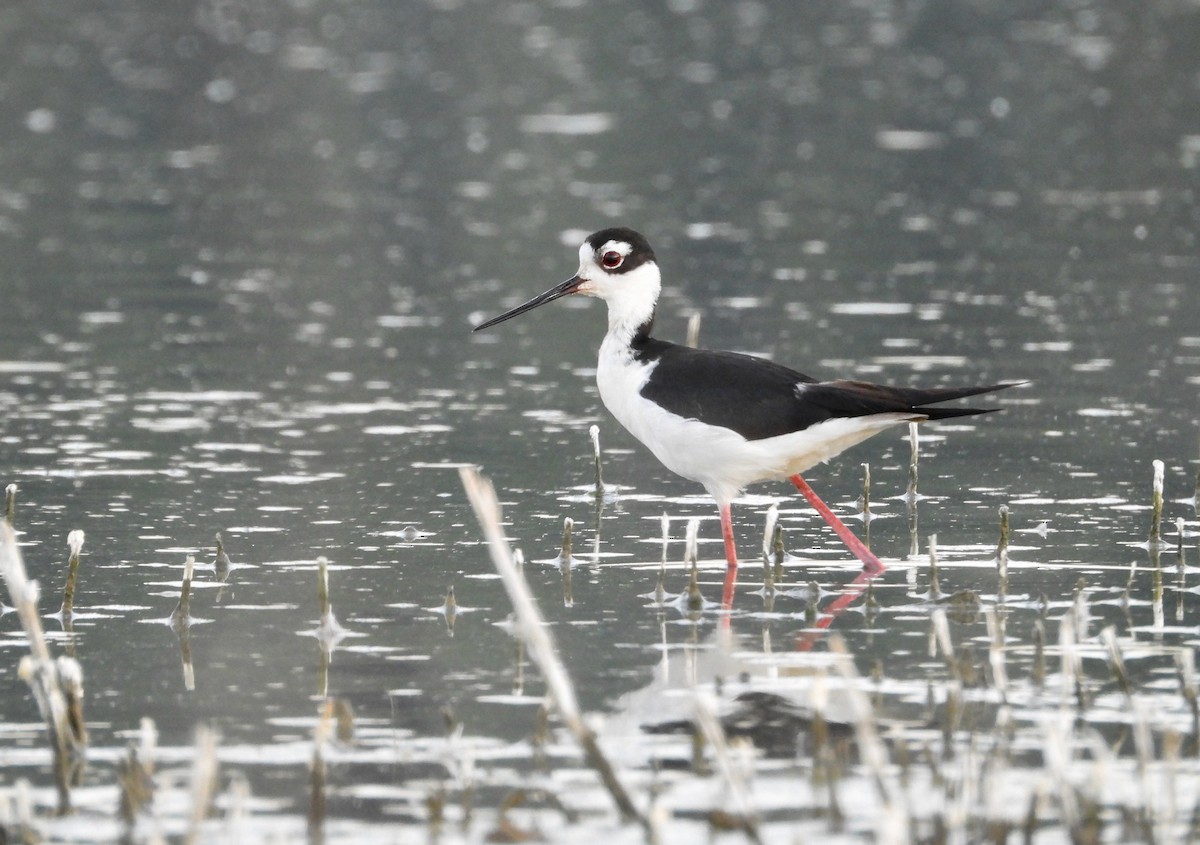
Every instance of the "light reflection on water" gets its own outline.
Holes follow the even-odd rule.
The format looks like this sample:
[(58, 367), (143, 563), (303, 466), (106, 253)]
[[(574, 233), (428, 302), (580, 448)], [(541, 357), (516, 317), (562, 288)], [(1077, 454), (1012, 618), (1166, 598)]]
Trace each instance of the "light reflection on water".
[[(533, 796), (508, 818), (553, 840), (643, 841), (637, 828), (617, 826), (593, 775), (557, 731), (537, 737), (543, 685), (507, 630), (508, 608), (456, 479), (457, 464), (481, 464), (500, 489), (510, 536), (602, 737), (640, 797), (670, 808), (672, 841), (707, 837), (709, 811), (725, 800), (717, 778), (694, 771), (691, 736), (643, 729), (686, 716), (697, 683), (747, 723), (745, 693), (785, 697), (782, 733), (743, 754), (766, 839), (866, 839), (882, 825), (875, 784), (854, 756), (831, 788), (787, 705), (849, 719), (827, 643), (800, 650), (817, 611), (855, 575), (838, 543), (784, 487), (754, 488), (735, 512), (745, 571), (727, 640), (717, 612), (655, 603), (662, 514), (669, 516), (664, 589), (684, 593), (683, 522), (701, 518), (700, 589), (712, 601), (723, 576), (715, 513), (700, 491), (660, 469), (601, 409), (592, 379), (602, 311), (579, 304), (473, 337), (470, 324), (567, 276), (579, 238), (611, 220), (649, 233), (666, 272), (658, 331), (677, 340), (698, 311), (705, 345), (752, 350), (815, 375), (900, 381), (1032, 379), (999, 399), (1003, 415), (923, 432), (918, 520), (906, 514), (908, 442), (896, 431), (813, 473), (813, 483), (845, 515), (856, 513), (864, 460), (872, 465), (872, 546), (894, 564), (872, 595), (833, 622), (852, 650), (921, 833), (939, 812), (1020, 822), (1034, 788), (1043, 789), (1042, 834), (1065, 840), (1058, 782), (1073, 782), (1110, 814), (1173, 794), (1184, 819), (1196, 790), (1191, 714), (1173, 662), (1196, 645), (1196, 461), (1195, 130), (1171, 103), (1188, 102), (1197, 68), (1183, 42), (1195, 12), (1162, 4), (961, 12), (673, 2), (659, 8), (428, 5), (339, 9), (208, 4), (190, 15), (79, 12), (72, 27), (29, 10), (11, 14), (5, 158), (0, 164), (0, 469), (19, 486), (16, 529), (48, 614), (57, 606), (69, 529), (88, 532), (71, 635), (48, 618), (53, 646), (84, 662), (92, 743), (77, 816), (41, 822), (66, 841), (117, 838), (115, 765), (144, 715), (157, 722), (162, 785), (154, 812), (168, 836), (186, 829), (192, 733), (198, 723), (219, 728), (224, 805), (211, 833), (260, 840), (302, 837), (318, 697), (344, 697), (358, 714), (355, 740), (330, 744), (330, 840), (427, 839), (432, 796), (446, 795), (444, 841), (482, 839), (518, 787), (558, 795), (578, 819)], [(54, 806), (44, 735), (15, 667), (26, 646), (13, 613), (3, 614), (0, 769), (33, 782), (39, 810)], [(1089, 732), (1058, 721), (1076, 711), (1059, 632), (1083, 577), (1089, 619), (1078, 643)], [(1157, 571), (1145, 549), (1151, 459), (1167, 461), (1167, 543)], [(766, 591), (757, 552), (765, 510), (778, 502), (789, 555), (785, 580)], [(314, 576), (318, 555), (329, 557), (333, 607), (348, 636), (321, 648)], [(185, 555), (200, 557), (187, 640), (157, 628), (175, 604)], [(1002, 607), (994, 564), (999, 506), (1011, 507), (1015, 539)], [(1002, 697), (983, 611), (994, 607), (1007, 626)], [(596, 508), (588, 427), (600, 424), (609, 492)], [(1122, 693), (1099, 631), (1115, 625), (1135, 692)], [(1148, 766), (1120, 735), (1144, 713), (1157, 749)], [(930, 601), (928, 535), (938, 535), (941, 591), (963, 606)], [(554, 565), (564, 517), (575, 520), (574, 566)], [(219, 579), (210, 545), (219, 530), (234, 563)], [(946, 610), (954, 656), (935, 646), (937, 611)], [(960, 751), (942, 768), (910, 761), (938, 757), (944, 739)], [(1186, 566), (1178, 566), (1174, 519), (1184, 519)], [(839, 833), (828, 805), (832, 788), (847, 816)], [(1088, 754), (1112, 761), (1099, 788)]]

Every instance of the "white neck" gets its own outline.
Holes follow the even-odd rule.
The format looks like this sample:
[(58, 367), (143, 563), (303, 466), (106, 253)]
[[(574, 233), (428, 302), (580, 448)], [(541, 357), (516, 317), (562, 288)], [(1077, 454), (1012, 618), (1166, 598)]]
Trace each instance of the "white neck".
[(606, 301), (608, 309), (608, 333), (604, 342), (616, 342), (628, 347), (638, 329), (653, 318), (661, 286), (659, 269), (654, 262), (649, 262), (628, 273), (602, 277), (591, 283), (590, 293)]

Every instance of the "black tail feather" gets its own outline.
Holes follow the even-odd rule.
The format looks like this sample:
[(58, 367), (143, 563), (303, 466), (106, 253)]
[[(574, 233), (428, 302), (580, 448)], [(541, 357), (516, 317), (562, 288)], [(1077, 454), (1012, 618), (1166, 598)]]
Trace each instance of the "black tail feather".
[(927, 389), (901, 389), (910, 394), (912, 401), (912, 409), (924, 414), (930, 420), (938, 420), (996, 412), (1003, 409), (995, 408), (982, 409), (970, 408), (932, 408), (926, 406), (965, 397), (990, 393), (1023, 384), (1028, 382), (1009, 382), (985, 386), (965, 388)]
[(820, 406), (831, 416), (851, 417), (885, 413), (901, 413), (908, 412), (936, 420), (990, 413), (1001, 409), (944, 408), (928, 407), (939, 403), (1002, 390), (1026, 382), (1013, 382), (982, 386), (955, 388), (916, 388), (896, 387), (857, 381), (840, 380), (829, 382), (805, 384), (799, 389), (805, 400)]

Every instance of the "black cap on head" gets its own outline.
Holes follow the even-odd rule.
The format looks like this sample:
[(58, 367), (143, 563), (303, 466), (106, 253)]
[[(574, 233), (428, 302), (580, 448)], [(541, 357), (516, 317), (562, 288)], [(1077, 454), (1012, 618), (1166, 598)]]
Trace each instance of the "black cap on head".
[(587, 238), (587, 242), (591, 249), (595, 252), (603, 248), (607, 243), (614, 241), (629, 244), (630, 250), (619, 268), (611, 272), (624, 273), (636, 268), (649, 261), (656, 261), (654, 252), (645, 237), (635, 230), (625, 227), (615, 227), (601, 230), (594, 233)]

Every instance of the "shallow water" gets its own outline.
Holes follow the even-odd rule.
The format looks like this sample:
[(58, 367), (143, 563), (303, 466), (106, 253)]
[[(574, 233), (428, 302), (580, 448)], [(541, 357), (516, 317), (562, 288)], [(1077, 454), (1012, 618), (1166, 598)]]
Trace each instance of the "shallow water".
[[(734, 508), (744, 573), (727, 629), (715, 609), (694, 616), (651, 602), (662, 556), (661, 515), (670, 516), (666, 589), (683, 591), (685, 521), (700, 517), (701, 591), (716, 601), (723, 568), (714, 508), (695, 486), (661, 469), (601, 408), (592, 375), (604, 321), (598, 303), (564, 302), (474, 336), (470, 326), (570, 276), (579, 239), (601, 225), (632, 224), (652, 240), (665, 275), (657, 332), (677, 340), (698, 312), (702, 344), (763, 354), (812, 374), (904, 383), (1031, 381), (994, 398), (1003, 413), (923, 429), (916, 531), (901, 497), (909, 480), (907, 431), (888, 432), (810, 474), (812, 484), (843, 516), (857, 513), (864, 461), (872, 476), (871, 546), (892, 565), (872, 592), (829, 626), (848, 646), (892, 762), (884, 787), (854, 755), (835, 780), (844, 822), (830, 816), (827, 761), (786, 736), (733, 747), (766, 841), (900, 839), (946, 826), (959, 839), (980, 838), (984, 819), (1021, 823), (1036, 796), (1036, 841), (1061, 841), (1094, 799), (1107, 841), (1146, 838), (1128, 818), (1149, 803), (1160, 839), (1179, 838), (1192, 813), (1197, 779), (1191, 717), (1174, 665), (1197, 644), (1195, 502), (1200, 344), (1196, 240), (1195, 9), (1186, 5), (1055, 4), (1045, 9), (669, 3), (661, 7), (587, 4), (203, 5), (183, 16), (152, 4), (7, 11), (0, 184), (0, 481), (19, 484), (15, 525), (46, 614), (58, 608), (70, 529), (87, 532), (72, 635), (47, 618), (53, 647), (82, 661), (91, 749), (75, 815), (58, 820), (44, 728), (16, 666), (28, 649), (15, 614), (0, 616), (0, 791), (27, 777), (41, 828), (52, 840), (101, 841), (117, 836), (115, 762), (147, 716), (159, 730), (160, 795), (134, 838), (185, 829), (193, 732), (202, 723), (219, 731), (220, 809), (205, 835), (267, 841), (304, 832), (316, 715), (326, 695), (350, 702), (357, 717), (354, 741), (328, 745), (329, 840), (430, 838), (430, 797), (445, 793), (444, 841), (478, 841), (497, 827), (512, 789), (531, 785), (559, 797), (568, 815), (532, 795), (510, 818), (555, 840), (643, 840), (639, 827), (622, 825), (560, 727), (535, 742), (544, 686), (503, 623), (511, 613), (458, 480), (458, 464), (479, 464), (501, 492), (508, 532), (588, 713), (642, 806), (657, 793), (670, 841), (706, 837), (710, 809), (736, 810), (720, 778), (692, 765), (691, 737), (643, 728), (690, 716), (696, 687), (728, 715), (743, 691), (774, 694), (852, 722), (828, 637), (812, 637), (807, 582), (836, 593), (856, 572), (840, 543), (785, 485), (760, 485)], [(984, 614), (929, 602), (928, 536), (936, 533), (942, 592), (973, 591), (1005, 624), (1004, 673), (998, 681)], [(204, 567), (196, 574), (187, 649), (169, 625), (187, 553), (210, 566), (218, 531), (235, 566), (223, 582)], [(758, 553), (766, 510), (777, 501), (790, 557), (779, 596), (764, 601)], [(1081, 577), (1091, 618), (1077, 635), (1085, 702), (1079, 703), (1057, 647)], [(1147, 539), (1153, 459), (1166, 464), (1161, 618)], [(333, 610), (346, 633), (326, 657), (317, 638), (316, 560), (329, 558)], [(1010, 507), (1013, 532), (1007, 596), (1000, 602), (994, 561), (1000, 505)], [(1133, 690), (1123, 695), (1098, 632), (1114, 625)], [(589, 426), (599, 424), (605, 482), (618, 488), (596, 508)], [(576, 522), (569, 602), (556, 558), (566, 517)], [(940, 606), (959, 664), (935, 648)], [(1149, 726), (1152, 748), (1140, 758), (1129, 724)], [(1176, 520), (1184, 519), (1186, 568), (1178, 571)], [(1037, 680), (1037, 628), (1044, 630), (1045, 679)], [(451, 628), (443, 606), (451, 586), (459, 606)]]

